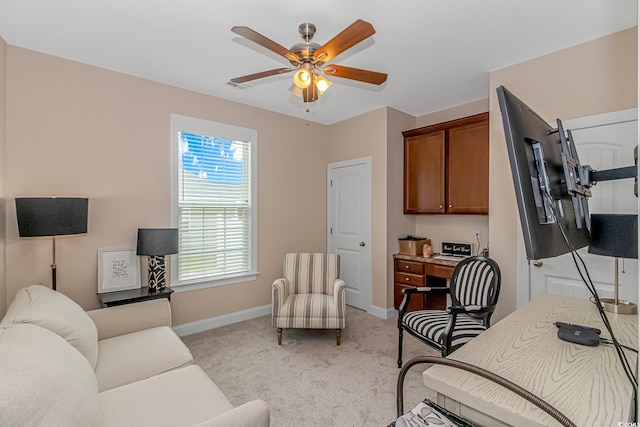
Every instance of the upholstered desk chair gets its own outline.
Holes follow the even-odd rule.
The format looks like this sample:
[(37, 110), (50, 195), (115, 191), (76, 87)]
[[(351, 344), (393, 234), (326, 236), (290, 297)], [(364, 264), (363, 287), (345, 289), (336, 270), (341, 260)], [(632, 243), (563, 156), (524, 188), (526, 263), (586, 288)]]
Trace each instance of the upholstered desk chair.
[(287, 328), (335, 329), (337, 345), (341, 343), (341, 331), (345, 326), (346, 304), (346, 287), (344, 281), (339, 278), (339, 255), (335, 254), (315, 253), (289, 253), (284, 256), (283, 273), (283, 278), (276, 279), (272, 286), (272, 319), (273, 327), (277, 328), (278, 344), (282, 344), (282, 329)]
[[(402, 354), (403, 330), (407, 332), (422, 342), (440, 351), (444, 358), (450, 353), (486, 330), (490, 325), (490, 318), (495, 309), (499, 295), (501, 278), (500, 270), (496, 262), (488, 257), (474, 256), (465, 259), (457, 264), (452, 274), (449, 287), (439, 288), (422, 287), (404, 290), (404, 297), (399, 308), (398, 326), (399, 332), (398, 357), (398, 368), (402, 366)], [(450, 293), (452, 305), (445, 310), (422, 310), (406, 312), (412, 294), (443, 293)]]

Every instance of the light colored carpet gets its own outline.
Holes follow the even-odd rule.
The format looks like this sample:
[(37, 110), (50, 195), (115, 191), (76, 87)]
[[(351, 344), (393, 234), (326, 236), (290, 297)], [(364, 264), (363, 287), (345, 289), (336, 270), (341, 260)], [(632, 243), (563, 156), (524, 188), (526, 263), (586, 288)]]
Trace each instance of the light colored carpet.
[[(276, 332), (271, 325), (271, 317), (267, 316), (187, 336), (182, 338), (193, 354), (196, 361), (220, 388), (234, 406), (259, 398), (267, 402), (271, 409), (271, 427), (358, 426), (386, 426), (396, 418), (397, 347), (397, 319), (384, 320), (348, 306), (346, 328), (343, 332), (341, 346), (336, 346), (334, 331), (284, 329), (282, 346), (278, 346)], [(421, 377), (426, 365), (419, 365), (412, 368), (406, 377), (404, 390), (405, 410), (409, 410), (420, 400), (435, 397), (424, 385)], [(405, 333), (403, 361), (419, 355), (438, 355), (439, 353)]]

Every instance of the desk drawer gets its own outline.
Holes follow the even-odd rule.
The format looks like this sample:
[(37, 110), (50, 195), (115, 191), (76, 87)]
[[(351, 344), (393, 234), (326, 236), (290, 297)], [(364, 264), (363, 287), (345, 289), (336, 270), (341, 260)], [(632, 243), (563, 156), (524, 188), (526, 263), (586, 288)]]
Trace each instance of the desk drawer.
[(454, 267), (437, 264), (430, 264), (428, 270), (426, 274), (429, 276), (437, 277), (446, 279), (450, 279)]
[(394, 281), (399, 284), (410, 285), (419, 287), (424, 285), (424, 276), (421, 275), (409, 274), (401, 272), (396, 272)]
[(424, 264), (421, 262), (416, 262), (401, 260), (396, 260), (396, 265), (395, 272), (401, 272), (420, 275), (424, 274)]

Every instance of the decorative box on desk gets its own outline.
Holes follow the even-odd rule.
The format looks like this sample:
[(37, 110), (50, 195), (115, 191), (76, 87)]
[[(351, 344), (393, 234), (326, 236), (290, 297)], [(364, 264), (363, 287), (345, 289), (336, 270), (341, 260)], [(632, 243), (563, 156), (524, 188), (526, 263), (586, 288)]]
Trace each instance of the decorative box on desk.
[(133, 303), (162, 298), (167, 298), (170, 302), (171, 295), (174, 291), (169, 287), (165, 287), (162, 289), (155, 292), (149, 292), (149, 287), (143, 287), (141, 288), (97, 294), (102, 308), (103, 307), (108, 307)]
[[(421, 287), (425, 286), (436, 287), (446, 287), (447, 283), (457, 262), (453, 261), (437, 260), (429, 257), (415, 256), (400, 254), (394, 254), (394, 306), (397, 310), (404, 296), (402, 289), (410, 287)], [(427, 309), (446, 309), (446, 294), (428, 296), (424, 295), (414, 295), (411, 300), (408, 311)]]

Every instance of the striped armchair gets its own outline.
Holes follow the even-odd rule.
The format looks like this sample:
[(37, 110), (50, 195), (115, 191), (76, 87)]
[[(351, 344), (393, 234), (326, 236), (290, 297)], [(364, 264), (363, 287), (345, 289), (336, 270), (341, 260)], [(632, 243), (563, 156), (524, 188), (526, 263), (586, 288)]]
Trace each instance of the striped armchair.
[(345, 326), (346, 302), (346, 287), (344, 281), (339, 278), (339, 255), (335, 254), (315, 253), (289, 253), (284, 256), (283, 273), (283, 278), (276, 279), (272, 286), (272, 319), (273, 327), (277, 328), (278, 344), (282, 345), (282, 328), (336, 329), (336, 345), (340, 345), (341, 331)]
[[(441, 351), (443, 358), (447, 355), (486, 330), (490, 325), (490, 318), (495, 309), (500, 289), (501, 276), (499, 267), (495, 261), (489, 258), (478, 256), (473, 256), (465, 259), (457, 264), (452, 274), (449, 287), (437, 288), (422, 287), (404, 290), (405, 294), (399, 308), (398, 325), (399, 333), (398, 368), (402, 366), (402, 352), (403, 330), (407, 332), (419, 340)], [(447, 310), (422, 310), (407, 312), (410, 297), (414, 294), (450, 293), (452, 304)]]

